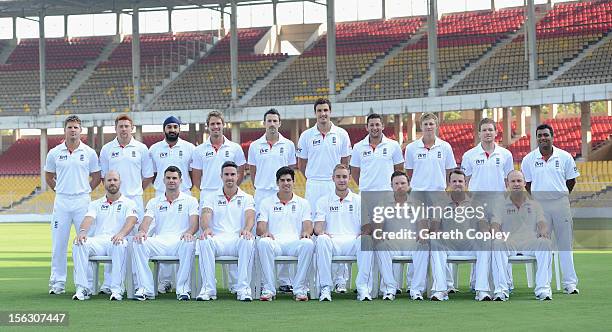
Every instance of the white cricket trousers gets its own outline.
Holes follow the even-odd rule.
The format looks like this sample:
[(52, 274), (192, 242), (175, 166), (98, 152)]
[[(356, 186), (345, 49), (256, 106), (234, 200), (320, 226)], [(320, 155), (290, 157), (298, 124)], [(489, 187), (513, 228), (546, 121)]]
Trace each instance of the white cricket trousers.
[(562, 277), (562, 282), (563, 288), (571, 286), (576, 287), (578, 283), (578, 278), (574, 268), (573, 253), (571, 247), (573, 239), (573, 223), (569, 200), (565, 197), (557, 200), (539, 200), (543, 210), (545, 219), (550, 227), (551, 224), (556, 242), (556, 246), (559, 247), (559, 261)]
[(93, 290), (92, 279), (93, 281), (93, 266), (89, 262), (89, 257), (96, 255), (106, 255), (111, 256), (112, 265), (105, 264), (110, 267), (110, 273), (107, 280), (104, 280), (109, 283), (109, 287), (113, 293), (124, 294), (124, 286), (123, 282), (125, 278), (127, 259), (127, 249), (128, 241), (124, 239), (123, 243), (115, 245), (112, 243), (111, 238), (114, 234), (107, 234), (94, 237), (87, 238), (84, 244), (73, 244), (74, 278), (74, 282), (77, 287), (81, 287), (91, 291)]
[(358, 271), (356, 282), (356, 286), (359, 294), (366, 295), (371, 295), (373, 283), (373, 273), (372, 269), (373, 251), (361, 251), (361, 236), (355, 238), (355, 236), (331, 236), (324, 234), (317, 237), (316, 242), (316, 251), (317, 273), (320, 288), (328, 287), (333, 288), (331, 267), (333, 256), (339, 256), (352, 255), (357, 257)]
[(306, 238), (298, 239), (282, 239), (274, 240), (268, 237), (258, 239), (257, 248), (262, 271), (263, 271), (264, 283), (263, 289), (270, 291), (274, 294), (276, 294), (274, 269), (275, 265), (274, 260), (276, 256), (286, 255), (289, 256), (296, 256), (298, 260), (296, 272), (293, 281), (293, 295), (306, 295), (308, 291), (306, 280), (312, 261), (314, 250), (314, 242), (310, 239)]
[[(453, 284), (452, 275), (449, 271), (449, 266), (447, 263), (447, 256), (476, 256), (476, 262), (474, 267), (475, 271), (475, 283), (474, 287), (476, 291), (490, 291), (489, 277), (491, 262), (491, 250), (458, 251), (452, 250), (446, 250), (440, 249), (434, 250), (432, 245), (431, 258), (433, 282), (432, 292), (446, 292), (449, 286)], [(451, 277), (449, 281), (448, 275)], [(504, 274), (506, 270), (504, 267)]]
[(56, 194), (53, 210), (51, 225), (52, 246), (51, 261), (51, 273), (49, 281), (49, 287), (55, 287), (64, 288), (67, 276), (67, 252), (71, 225), (74, 225), (76, 233), (78, 233), (82, 222), (87, 211), (90, 202), (90, 198), (89, 194), (75, 195), (70, 195)]
[(216, 234), (203, 240), (198, 240), (198, 245), (200, 250), (199, 261), (200, 272), (203, 284), (199, 294), (207, 294), (210, 296), (216, 296), (215, 261), (217, 256), (238, 256), (237, 273), (237, 281), (234, 288), (238, 293), (247, 294), (251, 294), (251, 273), (253, 265), (254, 251), (254, 239), (247, 240), (241, 237), (237, 234)]
[(552, 294), (551, 288), (552, 270), (552, 253), (551, 249), (552, 245), (550, 239), (538, 238), (535, 245), (520, 246), (524, 248), (536, 248), (536, 250), (522, 251), (518, 247), (511, 244), (495, 241), (494, 243), (495, 249), (492, 253), (492, 271), (494, 286), (495, 288), (494, 293), (504, 293), (508, 298), (509, 294), (508, 287), (509, 283), (505, 269), (508, 264), (508, 257), (520, 254), (528, 256), (535, 256), (536, 260), (535, 288), (534, 291), (536, 296), (543, 294)]
[(378, 265), (380, 267), (381, 281), (381, 292), (386, 293), (395, 294), (397, 289), (400, 287), (403, 276), (401, 274), (401, 269), (398, 269), (400, 273), (396, 273), (397, 267), (400, 267), (400, 264), (392, 264), (392, 260), (393, 256), (412, 256), (413, 262), (410, 267), (413, 272), (410, 279), (407, 280), (411, 295), (415, 295), (419, 293), (424, 293), (426, 289), (429, 258), (430, 252), (427, 244), (418, 244), (418, 249), (407, 251), (379, 250), (375, 252)]
[(145, 294), (151, 296), (155, 295), (155, 287), (158, 285), (153, 285), (153, 275), (148, 263), (151, 256), (178, 256), (179, 262), (177, 273), (176, 293), (179, 295), (191, 292), (191, 272), (195, 255), (195, 247), (196, 241), (190, 241), (180, 240), (180, 235), (175, 234), (165, 235), (149, 237), (141, 243), (133, 242), (133, 255), (132, 259), (134, 269), (138, 272), (137, 288), (144, 288)]

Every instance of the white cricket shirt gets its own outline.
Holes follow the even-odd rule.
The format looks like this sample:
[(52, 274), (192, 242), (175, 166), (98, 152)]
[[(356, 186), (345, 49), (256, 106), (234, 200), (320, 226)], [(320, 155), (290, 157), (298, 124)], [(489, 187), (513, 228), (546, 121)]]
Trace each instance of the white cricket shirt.
[(239, 235), (240, 231), (244, 226), (245, 222), (245, 211), (250, 210), (255, 211), (255, 204), (252, 196), (246, 193), (239, 188), (237, 193), (229, 201), (223, 192), (223, 187), (213, 195), (209, 195), (205, 197), (202, 203), (202, 209), (209, 208), (213, 210), (213, 217), (209, 224), (214, 234), (232, 234)]
[(276, 172), (280, 167), (296, 164), (295, 149), (294, 143), (279, 134), (279, 140), (275, 143), (271, 145), (266, 139), (265, 135), (250, 144), (248, 154), (248, 164), (256, 166), (257, 170), (254, 185), (256, 189), (272, 190), (277, 189), (276, 178)]
[(234, 161), (239, 167), (246, 163), (244, 153), (240, 145), (231, 141), (223, 136), (224, 141), (217, 151), (211, 143), (210, 138), (194, 150), (193, 161), (191, 165), (192, 169), (202, 170), (202, 175), (200, 187), (201, 190), (215, 190), (223, 187), (223, 183), (221, 177), (221, 166), (227, 161)]
[(134, 217), (138, 218), (135, 202), (122, 195), (116, 200), (111, 202), (105, 196), (93, 201), (89, 205), (88, 210), (85, 216), (94, 218), (94, 228), (95, 226), (94, 236), (109, 236), (109, 238), (118, 233), (123, 227), (128, 217)]
[(347, 132), (342, 128), (332, 124), (330, 131), (326, 134), (322, 134), (317, 128), (316, 125), (308, 129), (301, 134), (298, 142), (297, 153), (297, 157), (308, 160), (305, 172), (306, 179), (317, 180), (331, 180), (333, 173), (333, 168), (340, 163), (342, 157), (347, 157), (351, 155), (351, 143)]
[(178, 237), (189, 229), (189, 222), (190, 216), (199, 216), (198, 201), (193, 197), (181, 192), (177, 198), (171, 202), (167, 199), (165, 195), (157, 196), (149, 201), (146, 207), (144, 217), (148, 216), (154, 219), (155, 223), (155, 232), (156, 236), (176, 236)]
[(65, 141), (50, 150), (47, 156), (44, 171), (56, 174), (56, 185), (55, 189), (56, 193), (66, 195), (76, 195), (87, 194), (91, 192), (89, 180), (90, 174), (96, 172), (100, 171), (99, 162), (96, 152), (84, 143), (80, 142), (78, 147), (74, 151), (70, 152), (65, 143)]
[(449, 143), (437, 137), (436, 138), (433, 145), (429, 149), (425, 147), (422, 139), (411, 142), (406, 148), (405, 155), (405, 168), (414, 170), (410, 183), (412, 190), (421, 191), (444, 191), (447, 185), (446, 178), (446, 170), (455, 168), (457, 166), (452, 149)]
[(350, 191), (346, 198), (342, 199), (334, 193), (319, 199), (317, 203), (315, 222), (319, 222), (324, 221), (326, 226), (325, 231), (332, 235), (345, 236), (349, 235), (356, 236), (361, 233), (361, 200), (360, 196)]
[(356, 144), (353, 149), (350, 166), (360, 168), (359, 187), (359, 191), (391, 191), (391, 176), (394, 170), (394, 165), (403, 163), (404, 161), (399, 143), (386, 137), (383, 135), (381, 143), (375, 148), (369, 143), (369, 134), (366, 138)]
[(143, 195), (142, 183), (142, 179), (153, 177), (153, 164), (148, 149), (146, 145), (132, 138), (129, 143), (125, 146), (120, 145), (117, 138), (104, 145), (101, 150), (100, 155), (100, 162), (102, 178), (111, 170), (115, 170), (119, 173), (121, 180), (121, 184), (120, 189), (122, 194), (129, 196), (136, 196)]
[(153, 171), (157, 173), (157, 175), (153, 184), (156, 192), (165, 192), (165, 185), (163, 181), (164, 175), (164, 171), (170, 166), (176, 166), (182, 171), (182, 177), (181, 192), (190, 192), (192, 186), (192, 182), (189, 174), (190, 166), (192, 162), (193, 151), (195, 150), (195, 146), (191, 143), (178, 138), (176, 144), (172, 147), (164, 140), (156, 143), (150, 147), (149, 151), (153, 164)]
[(496, 191), (501, 192), (505, 191), (505, 179), (509, 173), (513, 170), (513, 158), (510, 151), (496, 144), (493, 152), (488, 156), (482, 147), (482, 144), (479, 144), (466, 152), (463, 156), (461, 166), (467, 177), (471, 175), (468, 188), (469, 191)]
[(285, 240), (299, 239), (304, 221), (311, 221), (311, 209), (307, 200), (293, 193), (292, 199), (287, 202), (282, 202), (277, 195), (268, 197), (262, 201), (257, 218), (257, 222), (268, 222), (268, 231), (273, 234), (276, 239), (280, 240), (287, 239)]

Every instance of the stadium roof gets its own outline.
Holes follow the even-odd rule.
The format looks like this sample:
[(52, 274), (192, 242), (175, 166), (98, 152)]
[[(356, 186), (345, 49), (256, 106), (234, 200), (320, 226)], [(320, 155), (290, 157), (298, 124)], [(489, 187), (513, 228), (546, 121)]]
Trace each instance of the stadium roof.
[[(27, 17), (38, 16), (41, 8), (45, 8), (46, 12), (45, 16), (88, 14), (95, 14), (108, 12), (127, 11), (131, 11), (134, 2), (138, 3), (139, 8), (154, 10), (165, 10), (169, 7), (174, 7), (180, 9), (215, 8), (224, 3), (229, 6), (230, 0), (141, 0), (137, 1), (131, 0), (0, 0), (0, 17)], [(235, 0), (240, 5), (271, 4), (273, 0)], [(278, 3), (283, 2), (302, 2), (302, 0), (277, 0)], [(313, 0), (305, 0), (313, 2)]]

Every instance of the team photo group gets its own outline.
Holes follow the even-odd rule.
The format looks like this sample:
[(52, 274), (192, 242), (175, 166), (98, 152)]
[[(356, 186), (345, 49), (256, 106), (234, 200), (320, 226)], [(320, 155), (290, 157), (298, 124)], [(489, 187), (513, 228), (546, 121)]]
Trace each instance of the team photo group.
[[(332, 301), (332, 293), (346, 293), (351, 285), (351, 263), (333, 260), (335, 256), (354, 257), (358, 269), (355, 281), (357, 300), (366, 302), (378, 297), (391, 301), (405, 291), (412, 300), (446, 301), (457, 290), (449, 257), (459, 255), (474, 256), (470, 285), (476, 301), (507, 301), (513, 290), (511, 257), (532, 257), (535, 264), (535, 299), (553, 300), (551, 285), (554, 256), (558, 255), (563, 293), (579, 294), (571, 247), (555, 250), (553, 239), (571, 244), (572, 224), (569, 197), (579, 175), (573, 156), (553, 145), (554, 129), (545, 123), (532, 130), (538, 145), (516, 169), (511, 152), (495, 142), (497, 127), (493, 119), (483, 118), (478, 125), (479, 143), (463, 155), (458, 166), (450, 144), (438, 137), (439, 118), (433, 113), (423, 113), (419, 119), (423, 137), (408, 144), (403, 153), (401, 144), (383, 134), (385, 124), (380, 114), (369, 114), (366, 119), (367, 136), (353, 146), (346, 130), (332, 123), (332, 103), (325, 98), (314, 102), (315, 125), (301, 133), (297, 144), (280, 135), (281, 115), (275, 108), (267, 111), (262, 119), (266, 134), (251, 143), (246, 157), (241, 146), (225, 137), (223, 113), (209, 112), (206, 123), (208, 138), (198, 146), (180, 138), (181, 121), (172, 115), (163, 122), (164, 139), (148, 147), (131, 136), (135, 125), (127, 113), (115, 118), (116, 138), (104, 145), (99, 154), (81, 141), (81, 119), (73, 114), (64, 119), (65, 140), (48, 152), (44, 168), (47, 184), (56, 192), (51, 225), (52, 255), (49, 295), (66, 293), (68, 244), (73, 250), (75, 300), (88, 300), (97, 289), (120, 302), (126, 295), (125, 278), (134, 282), (134, 292), (126, 297), (142, 301), (155, 299), (156, 294), (175, 291), (178, 301), (208, 301), (217, 299), (216, 258), (234, 256), (237, 263), (227, 266), (230, 291), (241, 301), (272, 301), (278, 293), (291, 293), (296, 301)], [(443, 205), (455, 207), (473, 205), (474, 193), (501, 192), (504, 200), (477, 226), (485, 233), (511, 232), (520, 229), (522, 243), (494, 240), (494, 249), (465, 251), (454, 248), (436, 248), (436, 242), (421, 235), (401, 248), (373, 239), (377, 227), (386, 226), (362, 222), (362, 201), (368, 192), (389, 192), (395, 205), (411, 204), (419, 197), (435, 192), (443, 193)], [(422, 235), (439, 232), (450, 224), (439, 220), (422, 219), (411, 226)], [(111, 264), (104, 264), (103, 286), (94, 285), (93, 256), (110, 256)], [(161, 264), (157, 276), (148, 265), (154, 256), (175, 256), (179, 264)], [(247, 169), (255, 190), (254, 197), (239, 188)], [(298, 170), (306, 177), (304, 198), (295, 193)], [(102, 182), (104, 195), (91, 201), (90, 194)], [(394, 258), (411, 257), (406, 273)], [(143, 193), (152, 184), (156, 196), (145, 202)], [(294, 256), (292, 264), (274, 261), (278, 257)], [(358, 185), (359, 194), (348, 189), (351, 179)], [(199, 188), (199, 199), (192, 196), (192, 188)], [(377, 249), (361, 248), (371, 241)], [(74, 224), (76, 238), (69, 234)], [(407, 290), (401, 287), (406, 276)]]

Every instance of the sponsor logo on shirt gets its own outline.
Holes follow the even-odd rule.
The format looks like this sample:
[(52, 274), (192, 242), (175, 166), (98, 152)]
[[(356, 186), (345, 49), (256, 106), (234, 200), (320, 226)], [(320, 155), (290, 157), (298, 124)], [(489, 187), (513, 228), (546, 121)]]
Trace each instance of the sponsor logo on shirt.
[(302, 148), (298, 147), (297, 150), (298, 153), (301, 153), (302, 152)]
[(321, 144), (321, 139), (316, 139), (312, 141), (313, 146), (317, 146)]
[(542, 161), (535, 161), (535, 167), (542, 167), (544, 166), (544, 162)]
[(485, 160), (483, 159), (480, 159), (476, 160), (476, 165), (479, 166), (483, 165), (485, 164)]
[(269, 148), (261, 148), (259, 151), (260, 154), (267, 154), (269, 152)]
[(339, 211), (339, 207), (337, 206), (330, 206), (329, 209), (330, 212), (337, 212)]
[(421, 160), (426, 159), (427, 155), (426, 153), (417, 153), (417, 159)]
[(101, 211), (108, 211), (110, 206), (108, 205), (110, 204), (103, 204), (101, 207)]
[(362, 157), (364, 158), (368, 157), (372, 155), (372, 151), (365, 151), (362, 153)]
[(112, 152), (111, 154), (111, 158), (115, 158), (119, 157), (119, 152)]
[(273, 208), (273, 212), (278, 213), (278, 212), (282, 212), (283, 211), (283, 207), (281, 206), (274, 206)]
[(516, 213), (516, 209), (512, 208), (511, 209), (507, 209), (506, 213), (509, 214), (514, 214)]
[(68, 156), (66, 155), (60, 155), (59, 157), (59, 161), (63, 161), (68, 159)]
[(209, 158), (214, 156), (214, 152), (213, 151), (209, 151), (205, 153), (205, 158)]
[(218, 206), (225, 206), (227, 205), (226, 202), (227, 204), (226, 200), (222, 199), (219, 199), (217, 203)]
[(168, 207), (164, 205), (160, 205), (159, 208), (159, 212), (167, 212), (168, 208)]
[(159, 155), (160, 158), (166, 158), (168, 155), (168, 153), (166, 152), (161, 152)]

